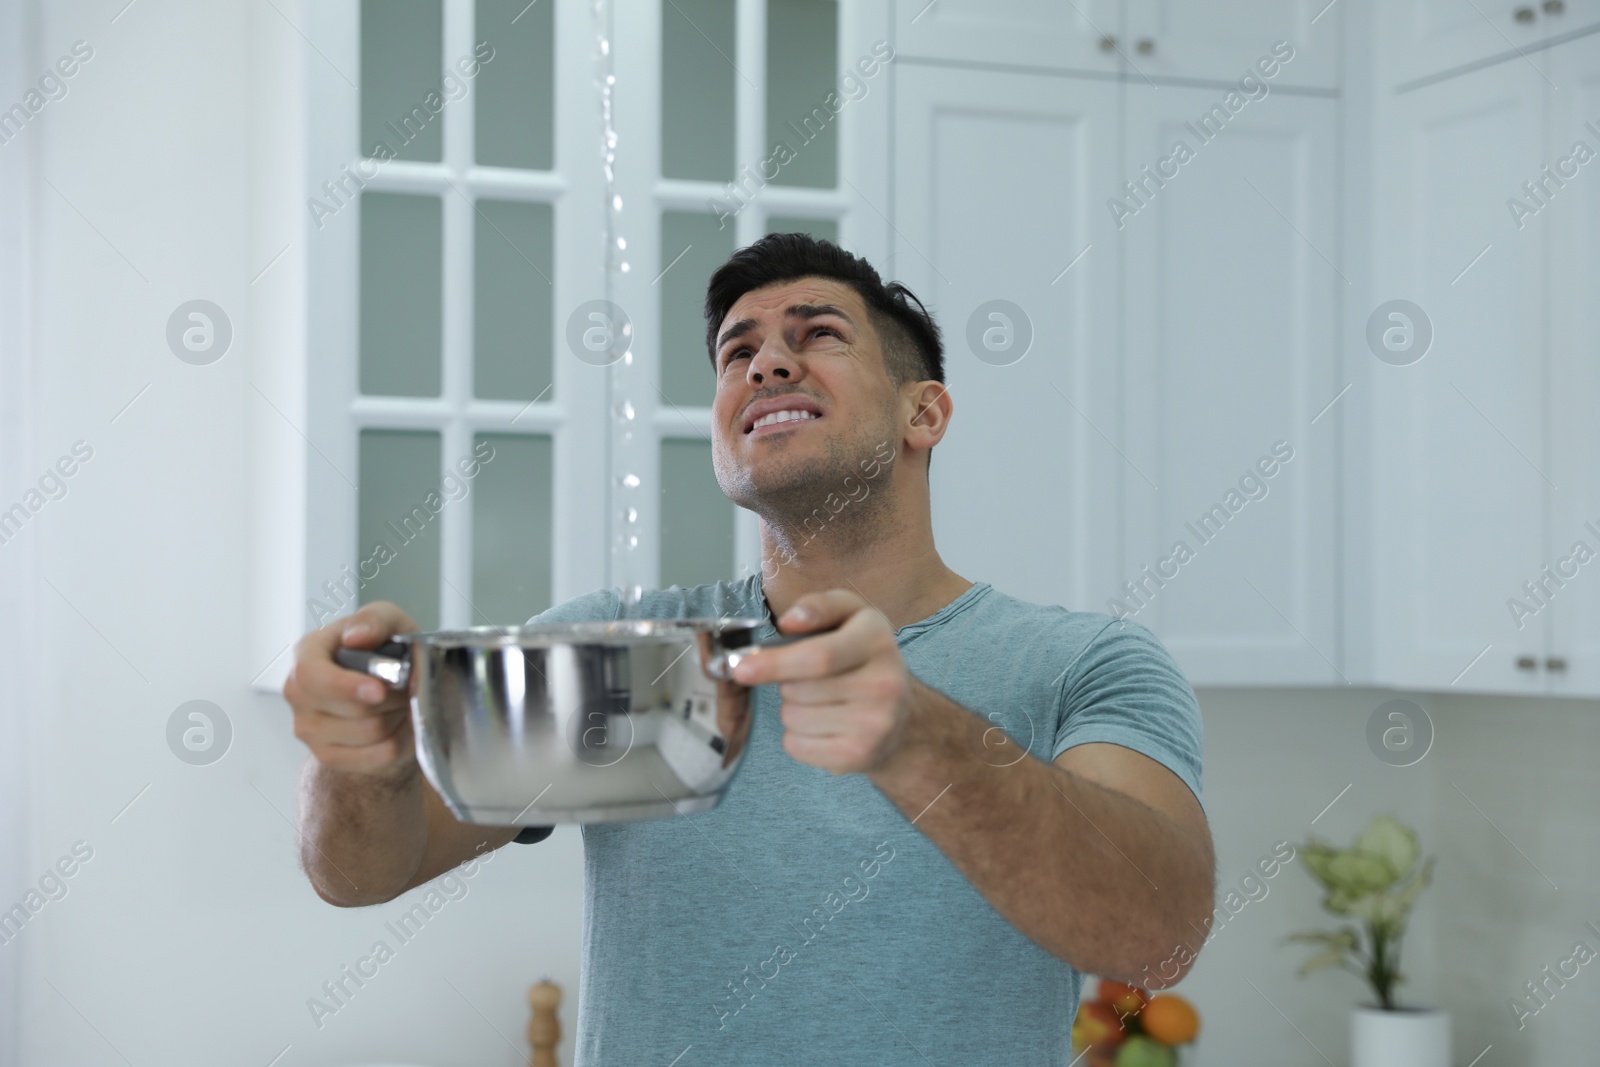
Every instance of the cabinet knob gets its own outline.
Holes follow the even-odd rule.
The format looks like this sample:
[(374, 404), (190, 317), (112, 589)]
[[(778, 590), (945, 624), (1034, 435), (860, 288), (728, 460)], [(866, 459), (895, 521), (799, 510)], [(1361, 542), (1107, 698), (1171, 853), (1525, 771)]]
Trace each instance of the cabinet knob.
[(1514, 12), (1514, 19), (1519, 23), (1530, 23), (1534, 21), (1536, 17), (1536, 11), (1530, 6), (1518, 7)]
[(1521, 670), (1533, 670), (1537, 669), (1538, 663), (1536, 657), (1525, 655), (1517, 658), (1515, 662), (1516, 667)]
[(1155, 49), (1155, 42), (1149, 38), (1143, 38), (1138, 41), (1136, 45), (1136, 49), (1139, 54), (1146, 55), (1152, 54)]
[(1109, 53), (1116, 49), (1116, 40), (1114, 36), (1102, 36), (1099, 41), (1099, 47), (1100, 51)]
[(1545, 662), (1545, 666), (1547, 670), (1557, 672), (1566, 670), (1568, 665), (1566, 660), (1561, 657), (1548, 657)]
[(1565, 5), (1564, 0), (1544, 0), (1543, 9), (1547, 14), (1553, 15), (1562, 14), (1565, 9)]

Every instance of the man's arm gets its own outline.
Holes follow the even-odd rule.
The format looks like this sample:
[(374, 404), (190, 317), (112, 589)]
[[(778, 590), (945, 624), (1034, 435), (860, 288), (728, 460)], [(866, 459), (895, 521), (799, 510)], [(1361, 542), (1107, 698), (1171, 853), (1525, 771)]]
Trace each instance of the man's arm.
[(993, 725), (913, 678), (912, 719), (903, 748), (869, 777), (940, 849), (1001, 915), (1042, 947), (1081, 970), (1157, 989), (1177, 982), (1193, 963), (1193, 953), (1178, 953), (1178, 948), (1203, 942), (1213, 906), (1213, 848), (1205, 817), (1189, 788), (1166, 767), (1128, 748), (1094, 742), (1065, 750), (1052, 765), (1028, 755), (1007, 736), (1008, 753), (990, 746), (984, 759), (975, 754), (968, 739), (991, 731)]
[(394, 605), (379, 601), (303, 637), (297, 649), (296, 662), (283, 691), (294, 712), (294, 734), (312, 750), (301, 775), (298, 807), (302, 864), (315, 891), (327, 902), (346, 907), (386, 902), (461, 863), (510, 841), (519, 828), (470, 825), (457, 821), (423, 777), (418, 766), (407, 698), (367, 675), (341, 667), (332, 658), (341, 643), (357, 648), (374, 648), (395, 633), (416, 630), (415, 624)]
[[(888, 620), (853, 592), (834, 590), (802, 596), (779, 621), (784, 633), (815, 633), (812, 639), (746, 656), (735, 669), (735, 678), (747, 685), (779, 683), (785, 751), (799, 761), (839, 774), (864, 773), (930, 838), (1003, 917), (1042, 947), (1084, 971), (1160, 988), (1178, 981), (1193, 962), (1193, 953), (1181, 950), (1204, 939), (1214, 898), (1212, 842), (1199, 803), (1179, 777), (1157, 762), (1118, 744), (1088, 743), (1065, 750), (1053, 764), (1028, 756), (1007, 737), (1010, 756), (987, 744), (994, 725), (910, 676)], [(986, 738), (980, 751), (970, 739)]]

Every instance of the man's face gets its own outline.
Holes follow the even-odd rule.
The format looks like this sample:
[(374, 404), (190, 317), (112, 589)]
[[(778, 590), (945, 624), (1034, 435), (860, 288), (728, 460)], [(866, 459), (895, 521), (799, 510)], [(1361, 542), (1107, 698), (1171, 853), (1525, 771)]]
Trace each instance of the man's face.
[(841, 484), (883, 440), (898, 451), (898, 392), (887, 374), (879, 339), (863, 302), (850, 286), (829, 279), (807, 278), (750, 291), (738, 300), (719, 325), (715, 367), (718, 380), (712, 409), (714, 466), (723, 492), (736, 503), (761, 513), (818, 507), (829, 492), (842, 492)]

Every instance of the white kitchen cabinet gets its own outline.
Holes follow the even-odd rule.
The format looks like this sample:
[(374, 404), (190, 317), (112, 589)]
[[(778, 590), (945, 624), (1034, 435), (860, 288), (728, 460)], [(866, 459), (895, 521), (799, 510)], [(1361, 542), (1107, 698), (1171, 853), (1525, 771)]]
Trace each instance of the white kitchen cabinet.
[(893, 261), (886, 273), (906, 282), (934, 314), (944, 331), (953, 418), (946, 440), (932, 452), (933, 527), (943, 558), (959, 573), (1030, 601), (1099, 610), (1090, 588), (1115, 561), (1119, 464), (1115, 379), (1117, 359), (1117, 242), (1103, 204), (1121, 172), (1117, 160), (1117, 85), (1103, 80), (907, 66), (897, 71), (894, 154)]
[(1520, 693), (1545, 692), (1555, 612), (1542, 611), (1519, 624), (1507, 606), (1548, 560), (1550, 541), (1546, 518), (1561, 477), (1550, 417), (1546, 322), (1553, 303), (1545, 266), (1549, 218), (1519, 228), (1507, 206), (1544, 161), (1548, 51), (1397, 95), (1383, 112), (1378, 135), (1374, 302), (1404, 299), (1419, 305), (1434, 332), (1431, 347), (1419, 361), (1402, 366), (1382, 362), (1371, 376), (1373, 441), (1370, 490), (1374, 497), (1373, 654), (1378, 682), (1406, 687)]
[(1591, 37), (1551, 50), (1549, 73), (1556, 90), (1547, 87), (1549, 143), (1541, 163), (1577, 173), (1554, 191), (1547, 206), (1528, 222), (1523, 235), (1539, 234), (1548, 243), (1546, 294), (1549, 319), (1547, 388), (1551, 430), (1550, 445), (1550, 523), (1542, 565), (1549, 564), (1562, 582), (1549, 598), (1550, 636), (1543, 670), (1550, 693), (1600, 697), (1600, 555), (1581, 563), (1573, 549), (1578, 541), (1600, 554), (1600, 381), (1600, 184), (1600, 154), (1584, 165), (1577, 163), (1573, 149), (1577, 141), (1600, 153), (1600, 37)]
[(1125, 37), (1121, 44), (1131, 68), (1130, 82), (1176, 78), (1236, 81), (1248, 73), (1259, 73), (1257, 62), (1272, 55), (1275, 43), (1286, 42), (1294, 49), (1294, 59), (1275, 77), (1277, 84), (1331, 89), (1337, 85), (1341, 7), (1333, 0), (1125, 0)]
[(1600, 0), (1410, 0), (1404, 3), (1376, 4), (1378, 31), (1373, 42), (1386, 88), (1443, 76), (1501, 57), (1525, 61), (1545, 44), (1600, 22)]
[(1115, 74), (1119, 60), (1113, 45), (1120, 31), (1118, 0), (973, 0), (894, 0), (895, 49), (906, 58), (970, 64), (1009, 64)]
[(1341, 277), (1335, 162), (1336, 101), (1275, 93), (1252, 102), (1214, 131), (1194, 124), (1220, 97), (1217, 89), (1142, 86), (1127, 83), (1125, 175), (1142, 184), (1142, 197), (1120, 198), (1137, 211), (1120, 219), (1125, 272), (1124, 419), (1124, 567), (1098, 585), (1101, 598), (1115, 598), (1161, 638), (1195, 685), (1339, 683), (1336, 493), (1339, 459), (1334, 415), (1311, 423), (1345, 384), (1335, 376), (1335, 309)]

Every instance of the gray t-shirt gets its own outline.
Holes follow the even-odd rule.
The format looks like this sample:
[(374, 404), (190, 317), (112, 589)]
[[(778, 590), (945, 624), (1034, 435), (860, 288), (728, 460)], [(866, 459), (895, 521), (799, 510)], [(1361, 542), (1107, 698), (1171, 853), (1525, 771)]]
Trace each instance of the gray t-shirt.
[[(839, 776), (799, 763), (784, 752), (776, 686), (761, 686), (754, 693), (752, 730), (744, 759), (718, 806), (702, 814), (582, 826), (586, 880), (576, 1066), (610, 1067), (861, 1063), (874, 1065), (1067, 1064), (1082, 975), (1010, 925), (915, 825), (862, 775)], [(1202, 721), (1192, 689), (1151, 631), (1130, 620), (1027, 603), (977, 583), (937, 613), (896, 632), (911, 674), (1002, 729), (1041, 761), (1088, 741), (1120, 744), (1164, 764), (1200, 796)], [(627, 614), (638, 618), (748, 616), (766, 619), (761, 637), (776, 636), (757, 573), (743, 580), (648, 592)], [(602, 589), (556, 606), (531, 622), (617, 618), (617, 592)], [(982, 729), (975, 732), (974, 759), (983, 758)]]

